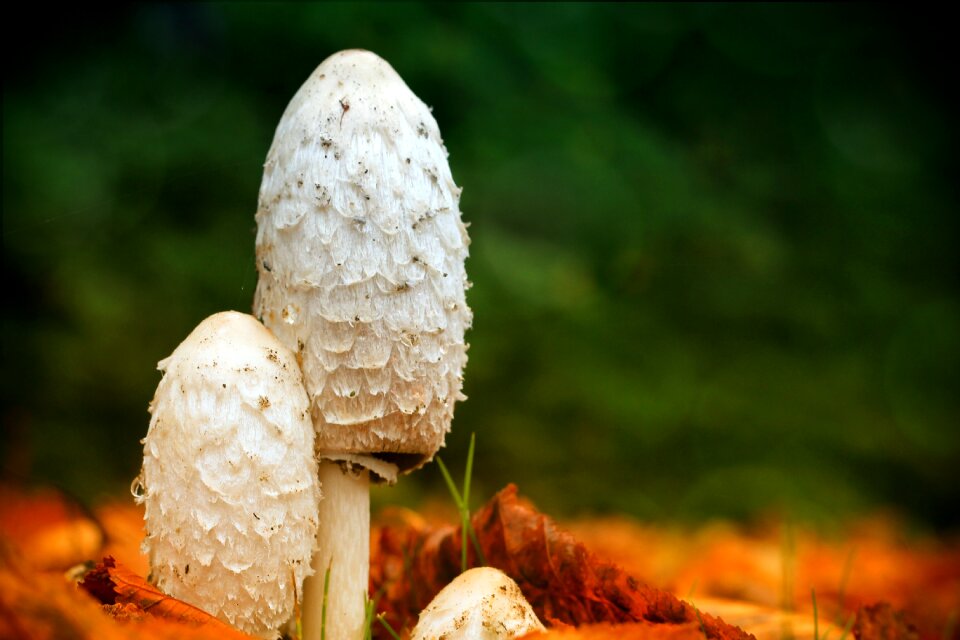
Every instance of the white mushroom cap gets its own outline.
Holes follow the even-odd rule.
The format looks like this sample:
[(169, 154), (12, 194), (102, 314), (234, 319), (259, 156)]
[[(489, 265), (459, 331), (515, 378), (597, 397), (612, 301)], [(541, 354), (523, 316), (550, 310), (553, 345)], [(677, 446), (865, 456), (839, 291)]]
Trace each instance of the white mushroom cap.
[(529, 632), (546, 630), (515, 582), (500, 570), (489, 567), (479, 567), (464, 572), (443, 589), (437, 595), (421, 613), (417, 624), (411, 633), (411, 640), (504, 640), (521, 636)]
[(301, 359), (321, 454), (372, 454), (410, 471), (430, 459), (443, 442), (451, 420), (455, 401), (462, 399), (462, 372), (467, 359), (464, 333), (473, 318), (463, 295), (468, 284), (464, 268), (469, 241), (459, 210), (460, 190), (453, 181), (436, 120), (388, 63), (369, 51), (348, 50), (330, 56), (312, 74), (290, 102), (279, 124), (265, 166), (258, 207), (257, 264), (259, 279), (254, 306), (256, 315)]
[(318, 480), (314, 449), (314, 432), (308, 412), (308, 401), (295, 356), (252, 316), (227, 311), (207, 318), (157, 368), (165, 372), (150, 407), (152, 417), (144, 445), (144, 457), (137, 500), (145, 504), (146, 537), (142, 546), (149, 557), (153, 579), (164, 592), (195, 605), (246, 632), (272, 639), (294, 611), (294, 594), (302, 593), (302, 581), (310, 572), (310, 561), (317, 524)]

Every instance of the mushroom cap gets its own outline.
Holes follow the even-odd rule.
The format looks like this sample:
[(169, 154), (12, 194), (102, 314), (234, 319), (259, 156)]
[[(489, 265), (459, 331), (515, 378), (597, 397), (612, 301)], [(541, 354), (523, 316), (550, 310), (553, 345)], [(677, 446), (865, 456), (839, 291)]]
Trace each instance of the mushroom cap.
[(317, 503), (320, 498), (314, 452), (314, 432), (308, 413), (308, 401), (295, 356), (253, 317), (234, 311), (209, 316), (157, 367), (164, 373), (150, 407), (151, 421), (145, 440), (138, 501), (145, 505), (146, 537), (142, 547), (149, 556), (153, 579), (164, 592), (199, 607), (246, 632), (272, 639), (293, 613), (295, 594), (302, 593), (303, 578), (310, 574), (310, 561), (317, 524)]
[(467, 360), (464, 333), (473, 319), (464, 297), (468, 284), (464, 267), (469, 241), (459, 210), (460, 190), (453, 181), (436, 120), (388, 63), (369, 51), (348, 50), (330, 56), (310, 76), (291, 101), (280, 122), (266, 160), (256, 216), (258, 285), (254, 305), (255, 313), (301, 360), (321, 455), (354, 454), (377, 456), (407, 471), (424, 464), (442, 446), (452, 418), (455, 401), (462, 400), (462, 372)]
[(479, 567), (464, 572), (441, 590), (421, 613), (417, 624), (411, 633), (411, 640), (504, 640), (517, 637), (533, 631), (543, 631), (544, 627), (516, 583), (500, 570), (489, 567)]

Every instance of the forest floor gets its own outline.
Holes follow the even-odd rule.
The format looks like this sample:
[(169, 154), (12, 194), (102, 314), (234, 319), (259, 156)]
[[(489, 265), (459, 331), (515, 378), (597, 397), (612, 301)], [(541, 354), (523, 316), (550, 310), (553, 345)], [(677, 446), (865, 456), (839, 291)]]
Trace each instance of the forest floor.
[[(485, 561), (515, 578), (552, 635), (565, 638), (679, 638), (683, 637), (838, 640), (842, 637), (944, 639), (960, 638), (960, 540), (915, 533), (885, 514), (857, 520), (830, 534), (771, 518), (746, 526), (717, 521), (692, 528), (638, 522), (621, 516), (557, 522), (538, 512), (510, 485), (473, 514), (472, 522)], [(221, 638), (236, 635), (216, 620), (193, 614), (147, 585), (148, 564), (139, 547), (143, 536), (142, 509), (130, 500), (111, 500), (87, 509), (55, 490), (0, 487), (0, 638)], [(379, 610), (396, 628), (409, 631), (422, 607), (460, 570), (460, 532), (453, 513), (426, 504), (422, 510), (386, 509), (376, 516), (371, 541), (371, 590)], [(388, 637), (375, 622), (374, 637)], [(471, 547), (470, 564), (480, 563)]]

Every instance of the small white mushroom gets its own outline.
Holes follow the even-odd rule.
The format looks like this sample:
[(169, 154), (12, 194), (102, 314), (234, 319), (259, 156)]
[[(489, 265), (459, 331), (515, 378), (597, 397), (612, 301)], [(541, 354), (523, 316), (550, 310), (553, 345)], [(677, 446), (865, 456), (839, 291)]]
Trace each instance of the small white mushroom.
[[(259, 277), (254, 304), (255, 313), (300, 359), (311, 404), (325, 500), (320, 505), (315, 574), (305, 585), (303, 628), (305, 640), (320, 640), (323, 603), (327, 604), (325, 635), (332, 640), (361, 640), (369, 569), (369, 475), (389, 481), (426, 463), (444, 443), (456, 401), (462, 400), (462, 373), (467, 359), (464, 333), (473, 318), (465, 300), (468, 236), (459, 211), (460, 190), (454, 183), (438, 127), (430, 111), (387, 62), (369, 51), (349, 50), (332, 55), (315, 70), (291, 100), (279, 124), (264, 166), (257, 215), (257, 265)], [(330, 568), (329, 593), (323, 597), (324, 572)]]
[(411, 640), (505, 640), (521, 636), (529, 632), (546, 630), (515, 582), (500, 570), (488, 567), (481, 567), (466, 571), (441, 590), (420, 615), (418, 622), (411, 633)]
[(149, 556), (152, 578), (164, 592), (193, 604), (241, 630), (267, 638), (277, 638), (278, 628), (293, 616), (295, 595), (301, 593), (302, 582), (308, 574), (317, 521), (318, 487), (313, 428), (310, 420), (307, 397), (295, 356), (252, 316), (227, 311), (207, 318), (157, 368), (165, 372), (150, 406), (152, 417), (144, 445), (143, 467), (134, 492), (145, 506), (146, 537), (142, 547)]

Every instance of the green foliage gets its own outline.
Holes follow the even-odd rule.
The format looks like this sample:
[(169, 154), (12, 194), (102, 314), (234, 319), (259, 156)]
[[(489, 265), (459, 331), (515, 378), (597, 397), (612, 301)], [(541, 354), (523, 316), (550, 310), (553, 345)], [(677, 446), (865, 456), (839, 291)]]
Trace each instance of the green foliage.
[(326, 640), (326, 627), (328, 604), (330, 578), (333, 560), (332, 557), (324, 574), (321, 613), (321, 640)]
[(375, 601), (370, 599), (368, 594), (364, 593), (364, 611), (365, 613), (363, 626), (364, 632), (364, 640), (372, 640), (373, 634), (373, 623), (375, 616)]
[(477, 538), (475, 530), (472, 525), (470, 509), (470, 491), (473, 468), (473, 463), (475, 448), (475, 434), (471, 434), (470, 443), (467, 454), (462, 494), (457, 488), (446, 466), (440, 457), (436, 456), (436, 462), (458, 511), (461, 525), (461, 572), (465, 572), (468, 567), (467, 538), (471, 541), (480, 566), (487, 564)]
[[(102, 12), (79, 6), (33, 35), (3, 83), (3, 265), (7, 294), (3, 322), (3, 462), (6, 474), (59, 483), (84, 496), (120, 491), (137, 472), (158, 360), (165, 358), (204, 316), (225, 309), (250, 310), (254, 285), (254, 216), (263, 160), (285, 103), (324, 56), (346, 47), (369, 47), (390, 61), (439, 119), (472, 234), (469, 301), (475, 312), (465, 390), (471, 400), (458, 405), (446, 459), (461, 460), (472, 432), (482, 433), (475, 484), (489, 492), (512, 480), (549, 512), (616, 511), (657, 518), (750, 517), (762, 510), (783, 509), (798, 518), (826, 519), (887, 503), (933, 525), (957, 525), (960, 310), (955, 288), (957, 219), (952, 163), (956, 137), (942, 66), (949, 21), (875, 5), (827, 5), (210, 3), (139, 5)], [(440, 489), (428, 474), (415, 474), (399, 487), (409, 499)]]
[(819, 631), (819, 619), (817, 602), (816, 598), (815, 589), (811, 589), (812, 607), (813, 612), (814, 628), (814, 640), (822, 640)]
[(383, 613), (376, 615), (377, 621), (382, 625), (391, 637), (395, 640), (401, 640), (399, 634), (393, 628), (386, 619)]

